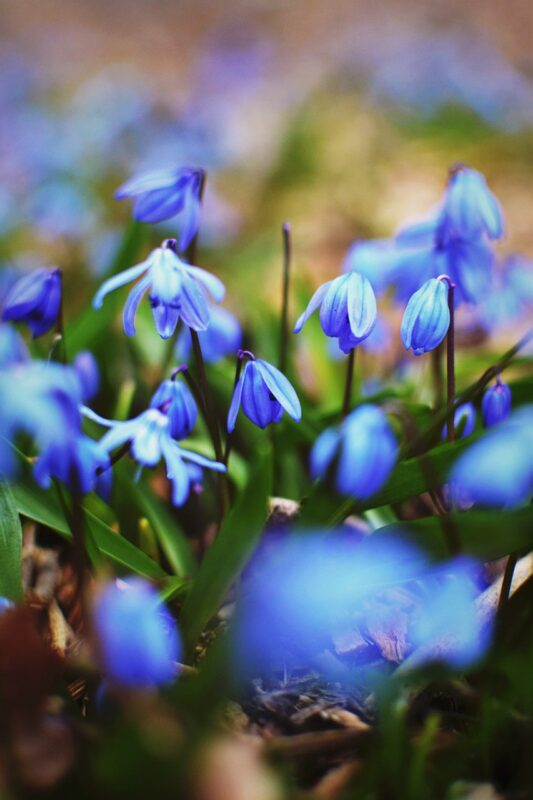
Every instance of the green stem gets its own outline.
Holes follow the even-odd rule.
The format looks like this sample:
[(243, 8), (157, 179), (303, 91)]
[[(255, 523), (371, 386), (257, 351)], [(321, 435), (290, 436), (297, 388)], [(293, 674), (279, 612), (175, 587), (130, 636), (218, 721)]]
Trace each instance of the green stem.
[(355, 358), (355, 348), (352, 348), (348, 355), (344, 392), (341, 414), (341, 420), (344, 420), (348, 414), (350, 409), (352, 392)]

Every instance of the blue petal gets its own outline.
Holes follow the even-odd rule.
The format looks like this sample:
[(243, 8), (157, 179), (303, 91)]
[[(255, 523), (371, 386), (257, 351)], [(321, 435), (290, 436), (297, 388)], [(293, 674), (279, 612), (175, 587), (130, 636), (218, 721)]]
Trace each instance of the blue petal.
[(133, 215), (136, 220), (142, 222), (149, 224), (155, 224), (169, 219), (181, 212), (183, 205), (183, 196), (172, 189), (159, 189), (150, 192), (137, 198), (134, 205)]
[(134, 287), (129, 294), (123, 310), (123, 325), (124, 331), (128, 336), (132, 336), (136, 334), (135, 322), (135, 318), (140, 301), (150, 286), (151, 280), (150, 275), (145, 275)]
[(328, 290), (331, 285), (332, 281), (328, 281), (316, 290), (303, 314), (299, 317), (294, 327), (294, 333), (299, 333), (308, 319), (316, 310), (321, 304)]
[(326, 335), (337, 338), (340, 335), (348, 317), (348, 289), (350, 274), (347, 274), (332, 281), (323, 300), (320, 311), (320, 319), (323, 330)]
[(104, 297), (110, 292), (136, 279), (151, 266), (148, 260), (119, 273), (104, 282), (97, 292), (93, 300), (93, 307), (97, 309), (102, 307)]
[(227, 430), (229, 434), (234, 430), (237, 416), (241, 402), (241, 400), (244, 382), (249, 362), (247, 362), (244, 367), (241, 375), (234, 390), (227, 418)]
[(244, 377), (241, 400), (242, 407), (245, 414), (252, 422), (262, 428), (273, 422), (275, 417), (279, 418), (279, 412), (281, 405), (272, 396), (264, 380), (262, 371), (255, 360), (247, 363), (247, 369)]
[(286, 377), (274, 366), (263, 360), (257, 359), (255, 362), (269, 390), (280, 404), (295, 421), (301, 420), (301, 405), (298, 397), (293, 387)]
[(216, 276), (204, 269), (194, 266), (187, 265), (186, 269), (193, 279), (200, 283), (209, 293), (217, 303), (222, 302), (225, 296), (225, 285)]
[(184, 191), (184, 199), (180, 230), (179, 247), (180, 252), (185, 251), (198, 231), (199, 226), (200, 206), (200, 201), (197, 190), (195, 190), (194, 186), (190, 183)]
[[(127, 181), (116, 191), (115, 196), (118, 200), (129, 197), (159, 189), (167, 189), (174, 186), (178, 183), (181, 171), (171, 170), (162, 170), (152, 171), (133, 177)], [(185, 181), (182, 177), (183, 186)]]
[(371, 285), (369, 281), (366, 277), (355, 272), (349, 273), (348, 292), (348, 314), (350, 326), (353, 335), (361, 341), (370, 334), (376, 323), (377, 315), (376, 299)]
[(183, 279), (181, 295), (181, 317), (186, 325), (196, 331), (205, 330), (209, 324), (209, 310), (205, 296), (202, 290), (198, 287), (193, 279), (185, 273)]
[(180, 317), (180, 308), (156, 301), (152, 297), (150, 298), (153, 317), (156, 329), (161, 338), (168, 339), (173, 335)]
[(189, 496), (190, 488), (190, 479), (189, 474), (181, 456), (180, 448), (170, 440), (164, 438), (162, 441), (162, 449), (167, 467), (167, 477), (171, 480), (173, 489), (172, 500), (173, 504), (177, 506), (182, 506)]
[(312, 478), (324, 477), (331, 462), (334, 456), (340, 441), (340, 432), (334, 429), (325, 429), (315, 441), (311, 450), (310, 459), (310, 470)]
[(227, 470), (226, 466), (222, 463), (207, 458), (199, 454), (179, 446), (179, 449), (181, 457), (203, 468), (207, 468), (222, 473), (226, 472)]

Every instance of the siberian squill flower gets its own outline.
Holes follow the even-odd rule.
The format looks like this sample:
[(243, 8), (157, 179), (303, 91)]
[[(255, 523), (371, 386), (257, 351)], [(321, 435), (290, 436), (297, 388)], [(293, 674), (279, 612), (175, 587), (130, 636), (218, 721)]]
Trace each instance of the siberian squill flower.
[(197, 408), (196, 403), (187, 385), (177, 380), (169, 379), (162, 382), (154, 394), (150, 402), (150, 408), (158, 409), (167, 415), (170, 421), (170, 434), (175, 440), (183, 439), (191, 433), (197, 420)]
[(62, 284), (61, 270), (55, 269), (40, 269), (25, 275), (14, 284), (6, 298), (2, 315), (2, 319), (26, 323), (36, 338), (49, 331), (57, 321), (61, 306)]
[(452, 491), (459, 501), (467, 499), (473, 502), (492, 507), (515, 507), (528, 502), (533, 492), (533, 405), (529, 405), (515, 412), (504, 422), (489, 429), (483, 438), (475, 443), (458, 460), (453, 467), (450, 476)]
[[(215, 363), (226, 356), (235, 354), (241, 345), (242, 341), (242, 330), (239, 321), (231, 312), (224, 308), (210, 305), (209, 310), (210, 319), (208, 328), (198, 333), (204, 361), (208, 363)], [(191, 351), (191, 338), (188, 330), (183, 329), (178, 336), (176, 346), (176, 357), (187, 362)]]
[(85, 435), (80, 430), (72, 434), (66, 432), (62, 438), (50, 443), (36, 461), (34, 469), (34, 476), (37, 483), (44, 488), (49, 488), (53, 477), (62, 482), (72, 491), (84, 495), (96, 490), (106, 498), (111, 488), (110, 482), (112, 474), (110, 470), (110, 460), (108, 452), (97, 442)]
[(201, 190), (205, 174), (203, 170), (186, 167), (148, 172), (130, 179), (118, 189), (115, 195), (116, 199), (135, 198), (134, 209), (134, 219), (146, 223), (156, 223), (170, 219), (177, 215), (181, 216), (181, 227), (178, 248), (181, 253), (186, 249), (198, 231), (201, 200)]
[(100, 446), (109, 453), (129, 441), (131, 454), (141, 467), (155, 467), (163, 457), (166, 464), (168, 478), (173, 485), (172, 502), (177, 506), (181, 506), (187, 500), (195, 474), (191, 477), (185, 462), (189, 461), (201, 467), (225, 473), (226, 469), (224, 464), (210, 460), (196, 453), (180, 447), (172, 437), (171, 428), (171, 420), (167, 414), (156, 408), (150, 408), (131, 420), (123, 421), (112, 421), (101, 417), (84, 406), (81, 411), (85, 416), (110, 429), (99, 442)]
[(448, 296), (449, 288), (445, 280), (432, 278), (424, 283), (410, 298), (404, 313), (401, 325), (401, 336), (404, 346), (407, 350), (412, 348), (415, 355), (420, 355), (436, 348), (442, 341), (447, 334), (450, 322), (450, 313), (448, 303)]
[(179, 635), (175, 621), (153, 587), (139, 577), (108, 583), (96, 600), (94, 611), (94, 626), (98, 641), (98, 649), (106, 676), (112, 682), (121, 686), (133, 688), (147, 688), (164, 684), (173, 680), (177, 675), (176, 663), (179, 659), (181, 648)]
[(502, 382), (498, 375), (496, 384), (487, 388), (483, 396), (482, 403), (482, 416), (485, 427), (488, 428), (508, 419), (511, 413), (511, 405), (512, 395), (511, 390), (508, 385)]
[[(477, 416), (475, 408), (472, 403), (468, 402), (457, 407), (454, 414), (454, 432), (462, 438), (466, 438), (474, 431), (476, 423), (476, 418)], [(447, 435), (447, 425), (445, 425), (442, 432), (442, 439), (446, 439)]]
[(485, 234), (491, 239), (498, 239), (502, 237), (504, 231), (503, 216), (500, 206), (496, 198), (487, 186), (484, 176), (479, 172), (463, 165), (457, 165), (451, 169), (443, 206), (439, 216), (439, 229), (441, 237), (476, 240)]
[(221, 281), (209, 272), (198, 267), (190, 265), (181, 260), (174, 250), (174, 240), (166, 240), (161, 247), (155, 249), (145, 261), (118, 274), (105, 281), (94, 297), (93, 304), (94, 308), (101, 308), (105, 296), (111, 291), (136, 279), (141, 278), (131, 291), (126, 302), (123, 313), (123, 324), (125, 333), (130, 336), (135, 334), (135, 317), (140, 301), (148, 290), (156, 329), (162, 338), (167, 339), (173, 334), (179, 320), (195, 331), (206, 330), (210, 320), (206, 294), (210, 294), (217, 303), (224, 298), (225, 289)]
[(339, 339), (340, 348), (347, 353), (369, 336), (376, 323), (377, 313), (375, 294), (369, 281), (365, 276), (356, 272), (350, 272), (320, 286), (312, 297), (304, 313), (299, 317), (294, 328), (294, 333), (299, 333), (310, 316), (320, 307), (320, 320), (323, 331), (327, 336)]
[(257, 359), (250, 353), (241, 353), (239, 357), (248, 356), (249, 360), (245, 364), (235, 387), (227, 419), (227, 429), (229, 433), (234, 430), (238, 411), (241, 406), (244, 413), (253, 423), (262, 428), (270, 424), (279, 422), (285, 411), (294, 420), (298, 422), (301, 418), (301, 406), (297, 394), (289, 381), (276, 367), (261, 359)]
[(384, 413), (379, 407), (369, 404), (364, 404), (350, 413), (337, 429), (326, 429), (316, 440), (311, 451), (311, 473), (313, 478), (325, 477), (333, 467), (335, 484), (339, 493), (363, 500), (372, 496), (382, 487), (388, 478), (397, 459), (397, 444), (391, 427)]
[(98, 365), (93, 355), (90, 351), (80, 351), (73, 360), (73, 366), (80, 379), (82, 394), (82, 401), (85, 403), (92, 399), (97, 393), (99, 389), (100, 378)]

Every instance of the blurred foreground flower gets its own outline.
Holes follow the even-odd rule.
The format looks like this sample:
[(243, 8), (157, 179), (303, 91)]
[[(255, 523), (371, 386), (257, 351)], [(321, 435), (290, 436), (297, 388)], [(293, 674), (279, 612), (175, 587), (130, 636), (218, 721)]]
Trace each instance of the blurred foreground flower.
[(79, 376), (82, 389), (82, 399), (84, 403), (90, 401), (97, 393), (99, 388), (100, 378), (98, 365), (93, 355), (90, 351), (82, 351), (76, 355), (73, 362), (73, 366)]
[(94, 441), (80, 431), (72, 434), (66, 430), (62, 438), (50, 443), (36, 462), (34, 472), (35, 479), (42, 488), (50, 488), (52, 478), (59, 480), (67, 486), (71, 491), (84, 495), (99, 489), (106, 499), (111, 487), (110, 482), (111, 478), (109, 453), (98, 443)]
[(163, 340), (172, 336), (180, 319), (190, 328), (196, 331), (206, 330), (210, 320), (206, 296), (207, 292), (219, 303), (224, 298), (225, 288), (220, 280), (205, 270), (188, 264), (181, 260), (174, 251), (175, 240), (166, 240), (161, 247), (155, 249), (145, 261), (110, 278), (101, 286), (93, 300), (93, 306), (98, 309), (102, 307), (104, 297), (113, 290), (143, 276), (130, 292), (123, 311), (123, 324), (125, 333), (130, 336), (135, 334), (135, 317), (140, 302), (146, 292), (150, 291), (150, 302), (156, 328)]
[(439, 218), (439, 232), (441, 237), (446, 238), (476, 239), (485, 234), (491, 239), (498, 239), (502, 237), (504, 229), (502, 212), (499, 203), (494, 195), (488, 188), (484, 177), (480, 172), (462, 165), (452, 167), (444, 202)]
[(97, 599), (94, 611), (94, 620), (100, 653), (107, 678), (113, 682), (122, 686), (134, 688), (152, 687), (173, 681), (177, 673), (176, 664), (180, 655), (180, 641), (175, 621), (150, 584), (139, 578), (132, 578), (127, 580), (108, 584)]
[(499, 375), (496, 384), (487, 388), (483, 396), (482, 403), (482, 416), (485, 427), (488, 428), (493, 426), (508, 419), (511, 413), (511, 405), (512, 395), (509, 386), (501, 381)]
[(150, 401), (150, 408), (158, 409), (167, 415), (170, 421), (170, 433), (171, 437), (178, 440), (186, 437), (191, 433), (195, 425), (198, 413), (196, 403), (188, 387), (182, 382), (175, 379), (169, 379), (162, 382)]
[(198, 231), (202, 187), (205, 175), (203, 169), (181, 168), (148, 172), (130, 179), (118, 189), (115, 195), (117, 199), (135, 197), (134, 216), (136, 220), (147, 223), (156, 223), (170, 219), (177, 215), (181, 215), (181, 228), (178, 248), (181, 253), (186, 249)]
[(60, 313), (61, 303), (62, 285), (61, 270), (57, 269), (40, 269), (22, 277), (11, 289), (6, 298), (2, 318), (6, 320), (26, 323), (32, 332), (35, 338), (41, 336), (52, 328), (56, 322)]
[(276, 367), (261, 359), (257, 359), (248, 352), (240, 352), (239, 358), (246, 356), (250, 359), (245, 365), (235, 387), (228, 414), (227, 425), (228, 432), (234, 431), (238, 411), (241, 406), (246, 416), (255, 424), (262, 428), (270, 424), (279, 422), (286, 411), (297, 423), (301, 418), (301, 407), (300, 402), (294, 389), (286, 377)]
[(331, 467), (334, 469), (336, 489), (342, 494), (363, 500), (375, 494), (387, 480), (396, 460), (397, 454), (397, 444), (391, 427), (383, 411), (375, 405), (365, 404), (352, 411), (341, 424), (338, 429), (327, 429), (316, 439), (311, 452), (311, 473), (313, 478), (326, 477)]
[[(466, 403), (461, 405), (455, 410), (454, 417), (454, 429), (456, 437), (465, 438), (469, 436), (474, 431), (477, 417), (476, 410), (472, 403)], [(446, 439), (447, 435), (447, 425), (445, 425), (442, 432), (442, 439)]]
[(29, 360), (29, 354), (25, 344), (21, 337), (15, 328), (8, 324), (0, 324), (0, 369), (19, 364)]
[[(209, 306), (209, 324), (206, 330), (199, 331), (198, 335), (204, 361), (208, 363), (215, 363), (226, 356), (235, 354), (242, 342), (242, 330), (238, 319), (227, 309), (216, 306)], [(187, 329), (183, 329), (179, 334), (176, 345), (176, 357), (187, 362), (192, 348), (190, 334)]]

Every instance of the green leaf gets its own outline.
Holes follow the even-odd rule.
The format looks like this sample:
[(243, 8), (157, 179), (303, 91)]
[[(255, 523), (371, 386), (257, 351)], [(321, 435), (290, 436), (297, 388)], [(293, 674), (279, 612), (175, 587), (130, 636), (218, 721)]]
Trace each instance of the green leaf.
[[(88, 530), (100, 552), (124, 568), (149, 579), (159, 579), (168, 577), (163, 569), (134, 545), (103, 522), (90, 512), (85, 509), (85, 520)], [(12, 492), (18, 513), (55, 530), (67, 539), (71, 539), (71, 532), (60, 505), (52, 491), (45, 491), (32, 484), (21, 482), (12, 485)]]
[(271, 455), (268, 451), (257, 455), (256, 465), (251, 471), (248, 483), (224, 522), (214, 542), (202, 563), (184, 604), (181, 616), (181, 623), (187, 650), (190, 655), (203, 629), (219, 608), (227, 592), (239, 575), (255, 548), (262, 532), (267, 516), (267, 502), (271, 490), (272, 472)]
[(22, 558), (22, 530), (18, 513), (11, 489), (6, 483), (0, 481), (0, 595), (15, 601), (21, 599), (23, 593), (21, 572)]

